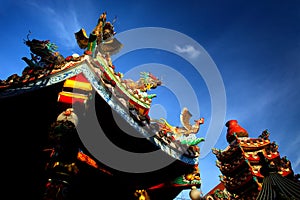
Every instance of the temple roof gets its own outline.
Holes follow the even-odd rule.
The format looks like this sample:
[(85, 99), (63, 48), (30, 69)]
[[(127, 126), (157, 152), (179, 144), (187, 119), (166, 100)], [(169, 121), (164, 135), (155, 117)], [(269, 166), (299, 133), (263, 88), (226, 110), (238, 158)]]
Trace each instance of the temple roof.
[(276, 172), (272, 172), (264, 178), (263, 182), (262, 189), (258, 195), (257, 200), (276, 199), (288, 199), (293, 200), (300, 199), (300, 184), (299, 182), (297, 183), (287, 178), (280, 175)]
[(222, 174), (220, 176), (221, 182), (227, 191), (239, 199), (248, 198), (255, 199), (256, 197), (260, 200), (264, 199), (299, 199), (300, 189), (300, 185), (299, 181), (294, 181), (295, 177), (290, 162), (285, 156), (281, 157), (278, 149), (278, 145), (274, 142), (270, 142), (269, 138), (270, 132), (266, 129), (256, 138), (250, 138), (246, 130), (242, 128), (238, 125), (236, 120), (231, 120), (226, 123), (228, 129), (227, 134), (227, 138), (229, 145), (223, 150), (213, 148), (212, 151), (216, 156), (217, 159), (216, 164)]
[[(0, 103), (1, 113), (4, 117), (2, 120), (3, 128), (7, 133), (3, 139), (14, 144), (15, 151), (22, 152), (18, 159), (22, 159), (21, 163), (26, 163), (26, 167), (21, 167), (32, 173), (32, 177), (38, 177), (28, 183), (28, 187), (35, 188), (34, 192), (30, 189), (24, 196), (32, 197), (41, 191), (35, 189), (40, 187), (39, 178), (46, 176), (42, 168), (48, 158), (41, 156), (41, 150), (48, 145), (47, 134), (50, 124), (57, 119), (64, 106), (60, 101), (63, 97), (73, 99), (81, 99), (84, 105), (91, 97), (95, 102), (96, 114), (102, 128), (107, 130), (107, 137), (117, 146), (128, 151), (140, 153), (158, 151), (162, 152), (165, 159), (174, 161), (162, 169), (147, 173), (132, 174), (116, 170), (94, 159), (84, 159), (81, 167), (83, 172), (81, 179), (85, 186), (81, 185), (79, 189), (89, 192), (89, 187), (93, 188), (97, 187), (112, 193), (114, 185), (124, 185), (120, 191), (127, 193), (137, 188), (149, 189), (153, 196), (160, 196), (169, 199), (176, 196), (183, 189), (201, 185), (200, 174), (195, 169), (198, 165), (199, 149), (197, 145), (201, 140), (194, 140), (193, 134), (183, 141), (172, 140), (166, 142), (155, 134), (158, 130), (157, 126), (141, 124), (129, 114), (128, 109), (119, 98), (104, 81), (102, 75), (107, 73), (117, 82), (119, 74), (115, 72), (102, 55), (95, 56), (83, 55), (76, 59), (65, 60), (64, 64), (49, 71), (38, 72), (36, 77), (26, 76), (19, 77), (15, 75), (2, 82), (0, 86)], [(120, 121), (124, 122), (134, 133), (145, 137), (141, 138), (131, 137), (117, 126), (115, 120), (116, 115), (120, 117)], [(76, 85), (80, 91), (87, 90), (94, 94), (88, 97), (62, 90), (66, 87), (72, 87)], [(146, 115), (150, 106), (150, 102), (141, 102), (126, 90), (124, 85), (120, 83), (120, 88), (123, 87), (123, 92), (132, 96), (132, 103), (139, 103), (146, 108)], [(17, 169), (8, 168), (6, 172), (10, 172), (13, 179), (23, 179), (24, 175)], [(95, 113), (95, 109), (89, 113), (87, 109), (85, 117), (79, 117), (79, 121), (83, 119), (88, 119), (90, 113)], [(92, 157), (89, 150), (80, 145), (85, 154)], [(87, 130), (91, 132), (96, 130), (89, 126)], [(82, 82), (82, 78), (87, 80), (87, 84)]]
[(206, 196), (211, 195), (215, 194), (214, 193), (217, 189), (220, 190), (224, 190), (225, 188), (224, 184), (221, 182), (218, 184), (206, 194), (204, 195)]

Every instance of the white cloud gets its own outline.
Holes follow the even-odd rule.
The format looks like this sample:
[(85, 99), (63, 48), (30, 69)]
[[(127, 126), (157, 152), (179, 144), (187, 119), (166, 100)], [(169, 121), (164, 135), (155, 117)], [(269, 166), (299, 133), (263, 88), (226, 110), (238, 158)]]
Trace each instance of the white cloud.
[(30, 1), (32, 2), (28, 2), (28, 4), (37, 10), (44, 14), (43, 15), (45, 22), (45, 24), (51, 24), (53, 32), (53, 34), (57, 36), (62, 42), (61, 43), (65, 45), (68, 48), (73, 48), (77, 45), (76, 41), (74, 37), (74, 30), (78, 30), (81, 28), (79, 25), (76, 13), (71, 9), (61, 12), (52, 5), (42, 4), (36, 3), (38, 2)]
[[(60, 41), (65, 41), (64, 44), (66, 47), (73, 48), (78, 45), (77, 44), (74, 35), (74, 31), (72, 30), (79, 30), (78, 21), (76, 15), (73, 11), (71, 11), (65, 16), (59, 15), (58, 13), (51, 15), (50, 19), (52, 19), (54, 24), (56, 25), (56, 29), (55, 34), (62, 40)], [(65, 17), (68, 16), (70, 17)]]
[(199, 56), (201, 52), (200, 51), (195, 49), (192, 45), (186, 45), (183, 47), (181, 47), (177, 45), (175, 47), (175, 51), (179, 53), (186, 54), (187, 56), (191, 58), (195, 58)]

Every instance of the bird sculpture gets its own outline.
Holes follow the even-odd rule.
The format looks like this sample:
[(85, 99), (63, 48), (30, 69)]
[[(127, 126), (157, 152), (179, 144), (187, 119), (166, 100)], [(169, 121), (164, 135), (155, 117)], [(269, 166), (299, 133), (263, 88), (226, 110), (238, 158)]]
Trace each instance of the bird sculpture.
[(161, 132), (165, 134), (167, 133), (171, 133), (176, 135), (177, 136), (183, 136), (181, 135), (187, 136), (191, 134), (197, 134), (200, 128), (200, 125), (204, 123), (204, 118), (201, 118), (193, 121), (196, 123), (192, 124), (190, 123), (192, 115), (186, 107), (184, 107), (181, 112), (180, 117), (180, 121), (182, 126), (173, 126), (168, 123), (166, 119), (162, 118), (161, 118), (158, 120), (151, 120), (159, 125), (160, 129)]
[(196, 123), (192, 124), (190, 122), (192, 115), (189, 111), (188, 108), (184, 107), (181, 112), (180, 117), (180, 121), (183, 127), (179, 127), (178, 129), (180, 130), (177, 130), (185, 135), (194, 134), (195, 134), (199, 131), (200, 127), (200, 125), (204, 123), (204, 118), (200, 118), (193, 121)]

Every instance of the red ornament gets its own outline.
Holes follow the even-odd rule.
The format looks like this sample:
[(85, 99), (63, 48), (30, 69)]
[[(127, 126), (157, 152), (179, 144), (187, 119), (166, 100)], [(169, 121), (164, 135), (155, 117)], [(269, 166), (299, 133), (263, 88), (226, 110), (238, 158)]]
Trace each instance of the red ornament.
[(237, 137), (248, 137), (248, 132), (244, 128), (239, 125), (237, 120), (230, 120), (225, 124), (226, 126), (227, 128), (228, 126), (226, 138), (229, 143), (231, 143), (235, 138), (234, 134), (236, 134)]

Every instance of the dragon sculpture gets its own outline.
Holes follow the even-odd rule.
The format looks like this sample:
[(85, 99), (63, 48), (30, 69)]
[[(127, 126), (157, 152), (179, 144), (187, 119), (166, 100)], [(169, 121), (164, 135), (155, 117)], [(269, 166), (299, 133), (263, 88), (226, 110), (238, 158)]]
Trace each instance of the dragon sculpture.
[(23, 42), (30, 48), (31, 54), (31, 59), (29, 59), (25, 57), (21, 58), (30, 66), (35, 67), (39, 66), (41, 67), (45, 66), (49, 66), (54, 68), (57, 64), (58, 65), (64, 64), (65, 60), (65, 58), (57, 51), (58, 47), (53, 43), (48, 40), (40, 40), (34, 39), (30, 40), (29, 38), (30, 32), (27, 36), (27, 40)]
[(154, 89), (158, 86), (161, 86), (162, 84), (161, 80), (160, 80), (151, 73), (149, 72), (142, 72), (140, 73), (141, 77), (138, 81), (134, 81), (131, 79), (126, 79), (122, 80), (122, 83), (124, 83), (127, 89), (131, 92), (141, 97), (141, 98), (146, 96), (146, 97), (151, 99), (157, 96), (154, 94), (150, 95), (146, 94), (147, 91), (153, 89)]

